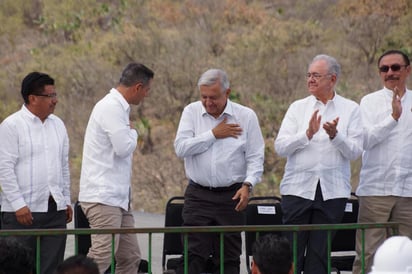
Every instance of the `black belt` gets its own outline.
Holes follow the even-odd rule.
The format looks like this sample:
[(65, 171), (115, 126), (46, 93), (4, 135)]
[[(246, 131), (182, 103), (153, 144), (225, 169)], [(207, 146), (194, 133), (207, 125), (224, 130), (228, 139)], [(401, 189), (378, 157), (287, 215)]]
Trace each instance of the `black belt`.
[(193, 186), (197, 188), (214, 192), (221, 192), (237, 190), (237, 189), (241, 188), (243, 183), (241, 182), (232, 184), (232, 185), (224, 187), (209, 187), (201, 185), (197, 183), (192, 180), (189, 180), (189, 185)]

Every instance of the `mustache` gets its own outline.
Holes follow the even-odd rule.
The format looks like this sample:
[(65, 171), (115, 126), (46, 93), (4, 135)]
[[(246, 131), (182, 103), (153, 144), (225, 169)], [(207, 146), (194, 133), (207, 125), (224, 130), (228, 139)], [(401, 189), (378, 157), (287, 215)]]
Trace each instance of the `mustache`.
[(392, 80), (399, 80), (399, 77), (393, 75), (389, 75), (391, 76), (385, 77), (385, 81)]

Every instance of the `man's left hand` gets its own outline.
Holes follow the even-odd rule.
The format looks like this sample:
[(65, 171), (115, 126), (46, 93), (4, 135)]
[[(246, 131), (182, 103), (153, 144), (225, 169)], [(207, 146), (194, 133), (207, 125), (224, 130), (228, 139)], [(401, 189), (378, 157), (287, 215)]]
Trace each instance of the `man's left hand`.
[(73, 211), (71, 206), (69, 205), (67, 205), (66, 214), (66, 222), (69, 223), (72, 221)]
[(330, 122), (327, 122), (323, 124), (323, 127), (325, 131), (329, 136), (330, 139), (334, 139), (337, 133), (337, 126), (339, 121), (339, 117), (337, 117), (337, 118)]
[(240, 199), (239, 200), (239, 201), (235, 208), (236, 211), (241, 211), (245, 209), (248, 203), (249, 199), (249, 188), (247, 185), (243, 185), (236, 193), (232, 198), (234, 200)]

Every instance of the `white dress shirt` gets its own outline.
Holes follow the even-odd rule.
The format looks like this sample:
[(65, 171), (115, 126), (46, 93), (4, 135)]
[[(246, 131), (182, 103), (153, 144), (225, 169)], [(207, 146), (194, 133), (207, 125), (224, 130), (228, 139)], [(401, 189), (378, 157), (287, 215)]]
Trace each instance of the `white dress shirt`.
[(83, 155), (80, 182), (79, 202), (99, 203), (111, 206), (116, 206), (128, 210), (129, 202), (132, 159), (133, 153), (136, 148), (138, 135), (136, 130), (130, 128), (129, 114), (130, 112), (130, 106), (124, 98), (114, 87), (107, 95), (96, 104), (90, 116), (85, 135), (83, 151)]
[[(284, 175), (280, 185), (280, 194), (285, 195), (293, 195), (307, 199), (314, 200), (317, 185), (319, 180), (324, 200), (349, 197), (351, 192), (350, 175), (350, 160), (354, 160), (359, 157), (362, 151), (362, 130), (360, 113), (358, 104), (335, 93), (334, 99), (328, 101), (326, 105), (319, 101), (312, 95), (291, 104), (285, 116), (275, 142), (275, 149), (280, 156), (287, 158)], [(317, 108), (321, 117), (321, 127), (310, 141), (306, 134), (311, 117)], [(332, 141), (322, 127), (323, 123), (331, 121), (339, 117), (337, 128), (338, 133)]]
[(360, 106), (364, 129), (364, 151), (362, 161), (362, 167), (360, 175), (360, 181), (356, 194), (362, 196), (385, 196), (390, 195), (406, 197), (412, 197), (412, 91), (408, 89), (401, 99), (402, 109), (402, 113), (398, 121), (395, 121), (392, 116), (392, 100), (393, 94), (391, 90), (385, 88), (367, 95), (361, 100)]
[(69, 148), (69, 141), (66, 129), (61, 119), (51, 113), (43, 122), (23, 105), (20, 111), (16, 112), (5, 119), (0, 126), (0, 183), (2, 191), (2, 200), (1, 211), (6, 212), (14, 212), (27, 205), (32, 212), (48, 212), (49, 195), (52, 195), (57, 205), (57, 210), (67, 210), (67, 205), (71, 205), (70, 194), (70, 178), (68, 158)]
[[(222, 114), (217, 119), (208, 114), (200, 101), (189, 104), (183, 111), (179, 125), (174, 145), (177, 156), (183, 158), (185, 164), (186, 176), (197, 183), (209, 187), (225, 187), (237, 182), (249, 182), (253, 185), (260, 182), (263, 171), (264, 153), (264, 142), (257, 117), (253, 110), (236, 103), (227, 100), (227, 104)], [(239, 123), (243, 131), (241, 135), (236, 138), (228, 137), (230, 138), (216, 139), (212, 132), (213, 128), (223, 121), (226, 116), (228, 119), (227, 123)]]

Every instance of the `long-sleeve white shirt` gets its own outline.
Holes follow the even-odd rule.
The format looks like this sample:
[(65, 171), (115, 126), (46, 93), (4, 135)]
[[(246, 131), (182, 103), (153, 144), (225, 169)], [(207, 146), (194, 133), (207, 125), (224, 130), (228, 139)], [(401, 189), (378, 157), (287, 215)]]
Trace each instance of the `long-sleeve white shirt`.
[[(351, 192), (350, 177), (350, 160), (354, 160), (359, 157), (362, 151), (362, 131), (361, 118), (358, 104), (335, 93), (334, 99), (328, 101), (326, 105), (319, 101), (312, 95), (294, 102), (290, 106), (283, 120), (278, 134), (274, 144), (276, 152), (281, 156), (287, 158), (284, 175), (280, 185), (280, 194), (285, 195), (292, 195), (313, 200), (315, 196), (316, 188), (319, 180), (324, 200), (349, 197)], [(309, 140), (306, 134), (311, 117), (317, 108), (322, 118), (320, 130)], [(331, 121), (339, 117), (337, 128), (338, 134), (331, 140), (322, 127), (323, 123)]]
[(360, 174), (360, 180), (356, 194), (362, 196), (385, 196), (390, 195), (406, 197), (412, 197), (412, 91), (408, 89), (401, 99), (402, 109), (402, 113), (398, 121), (395, 121), (392, 116), (392, 100), (393, 94), (391, 90), (385, 88), (367, 95), (362, 98), (360, 105), (361, 112), (364, 129), (364, 151), (362, 159), (362, 166)]
[(57, 210), (64, 210), (71, 204), (70, 195), (70, 178), (68, 157), (69, 149), (69, 141), (66, 129), (61, 119), (51, 113), (43, 122), (23, 105), (21, 110), (7, 117), (0, 126), (0, 183), (2, 191), (2, 200), (1, 211), (6, 212), (14, 212), (27, 205), (32, 212), (48, 212), (49, 195), (52, 195), (57, 205)]
[(112, 206), (116, 206), (128, 210), (132, 168), (132, 159), (133, 153), (136, 148), (138, 135), (136, 129), (131, 129), (129, 120), (130, 106), (124, 98), (114, 87), (107, 95), (96, 104), (90, 116), (85, 135), (83, 151), (83, 155), (80, 182), (79, 202), (99, 203)]
[[(228, 100), (226, 107), (221, 115), (217, 119), (208, 114), (200, 101), (189, 104), (183, 111), (179, 125), (174, 145), (177, 156), (183, 158), (185, 163), (186, 176), (197, 183), (209, 187), (223, 187), (228, 186), (236, 182), (249, 182), (253, 185), (260, 182), (263, 171), (264, 153), (264, 142), (258, 120), (257, 116), (253, 110)], [(243, 131), (241, 135), (236, 138), (230, 138), (216, 139), (211, 130), (218, 125), (226, 116), (228, 119), (227, 123), (234, 123), (239, 124)]]

